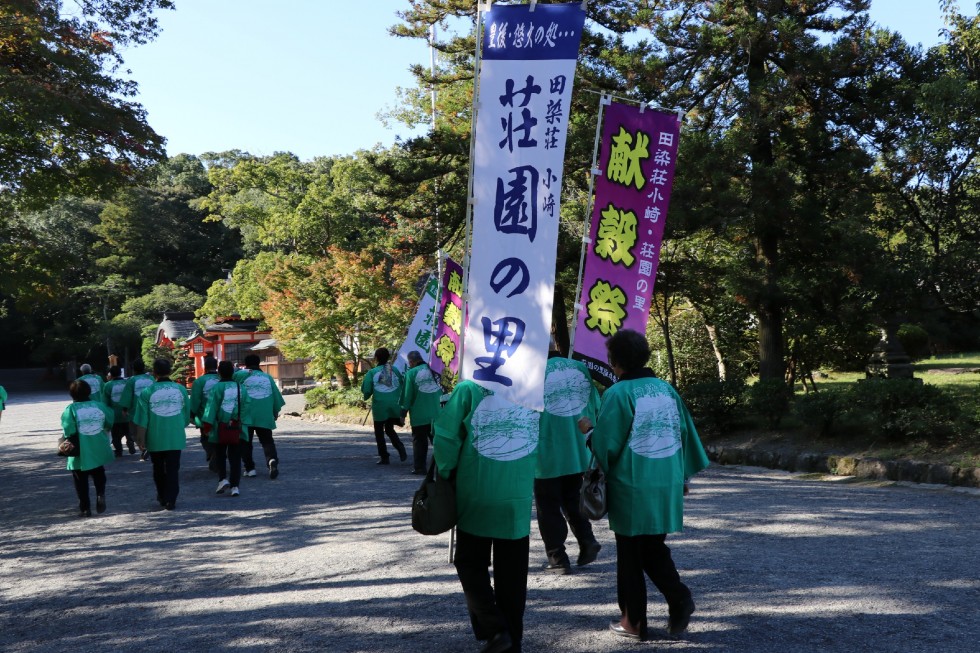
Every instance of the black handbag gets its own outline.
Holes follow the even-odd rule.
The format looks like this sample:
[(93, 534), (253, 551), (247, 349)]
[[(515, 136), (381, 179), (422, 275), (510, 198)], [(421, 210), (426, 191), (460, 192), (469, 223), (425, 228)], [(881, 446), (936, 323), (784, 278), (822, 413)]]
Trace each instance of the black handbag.
[(579, 508), (581, 515), (591, 520), (598, 520), (603, 518), (608, 511), (605, 474), (598, 465), (593, 453), (589, 467), (583, 474), (583, 480), (580, 495)]
[(412, 511), (412, 526), (414, 530), (423, 535), (436, 535), (449, 531), (457, 522), (455, 486), (453, 481), (444, 479), (435, 472), (435, 463), (434, 458), (419, 488), (413, 496)]

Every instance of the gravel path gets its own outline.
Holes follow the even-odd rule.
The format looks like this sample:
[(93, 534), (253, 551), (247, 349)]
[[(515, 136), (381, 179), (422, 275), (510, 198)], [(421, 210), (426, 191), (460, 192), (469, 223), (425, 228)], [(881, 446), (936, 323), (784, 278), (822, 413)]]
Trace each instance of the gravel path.
[[(217, 496), (194, 431), (188, 431), (177, 511), (165, 512), (156, 505), (149, 464), (128, 455), (108, 467), (107, 513), (80, 520), (70, 476), (54, 453), (61, 410), (68, 401), (66, 393), (14, 394), (0, 424), (0, 528), (0, 651), (116, 651), (163, 652), (271, 651), (406, 652), (476, 651), (454, 569), (447, 562), (447, 536), (423, 537), (410, 529), (408, 504), (418, 481), (406, 463), (377, 467), (369, 428), (326, 425), (286, 417), (275, 434), (282, 459), (280, 479), (242, 479), (242, 497)], [(980, 644), (980, 584), (977, 561), (980, 538), (980, 493), (937, 488), (826, 482), (771, 470), (714, 466), (696, 478), (688, 504), (687, 531), (668, 538), (683, 578), (692, 587), (698, 607), (686, 638), (634, 644), (604, 630), (615, 613), (615, 543), (605, 521), (595, 531), (604, 548), (597, 562), (563, 578), (538, 573), (545, 554), (533, 526), (525, 647), (527, 652), (684, 651), (790, 652), (809, 651), (975, 652)], [(665, 609), (651, 586), (650, 625), (666, 621)]]

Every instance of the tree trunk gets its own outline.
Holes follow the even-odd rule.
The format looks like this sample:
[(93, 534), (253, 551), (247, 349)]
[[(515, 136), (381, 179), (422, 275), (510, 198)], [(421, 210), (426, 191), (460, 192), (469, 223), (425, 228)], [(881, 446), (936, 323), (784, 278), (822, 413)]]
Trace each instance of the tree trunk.
[[(727, 377), (727, 367), (718, 342), (717, 328), (713, 325), (705, 321), (705, 326), (717, 364), (719, 381), (725, 381)], [(702, 320), (704, 320), (704, 315), (701, 314)]]

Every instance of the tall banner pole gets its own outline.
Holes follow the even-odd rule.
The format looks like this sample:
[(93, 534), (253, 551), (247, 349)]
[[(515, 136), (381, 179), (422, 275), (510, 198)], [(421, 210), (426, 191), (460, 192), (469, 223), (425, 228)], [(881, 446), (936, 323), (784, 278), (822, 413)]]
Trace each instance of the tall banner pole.
[(604, 107), (611, 103), (611, 96), (605, 93), (600, 96), (598, 108), (598, 112), (592, 164), (590, 171), (587, 206), (583, 221), (583, 231), (579, 265), (577, 277), (577, 284), (574, 296), (574, 314), (568, 348), (567, 357), (571, 358), (574, 346), (579, 314), (585, 307), (580, 301), (583, 274), (586, 254), (588, 246), (591, 242), (590, 230), (594, 198), (595, 178), (603, 173), (596, 167), (599, 156)]

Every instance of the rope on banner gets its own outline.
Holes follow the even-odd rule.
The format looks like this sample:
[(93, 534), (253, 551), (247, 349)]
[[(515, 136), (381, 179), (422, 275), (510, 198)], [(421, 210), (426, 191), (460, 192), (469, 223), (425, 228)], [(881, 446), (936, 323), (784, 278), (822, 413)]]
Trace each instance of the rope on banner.
[(682, 117), (688, 112), (680, 107), (668, 107), (658, 104), (654, 101), (642, 101), (621, 96), (614, 95), (604, 91), (598, 91), (591, 89), (583, 89), (583, 92), (596, 94), (609, 99), (603, 103), (606, 105), (610, 104), (612, 100), (632, 104), (639, 106), (641, 112), (646, 108), (658, 110), (668, 113), (676, 113)]
[(579, 302), (581, 296), (585, 258), (588, 244), (591, 243), (591, 220), (593, 205), (595, 178), (603, 173), (597, 166), (599, 151), (604, 107), (611, 104), (612, 96), (604, 92), (600, 97), (592, 163), (590, 171), (587, 208), (584, 219), (582, 245), (580, 251), (580, 257), (575, 296), (576, 301), (572, 324), (572, 329), (569, 340), (568, 358), (572, 358), (579, 315), (584, 308)]

